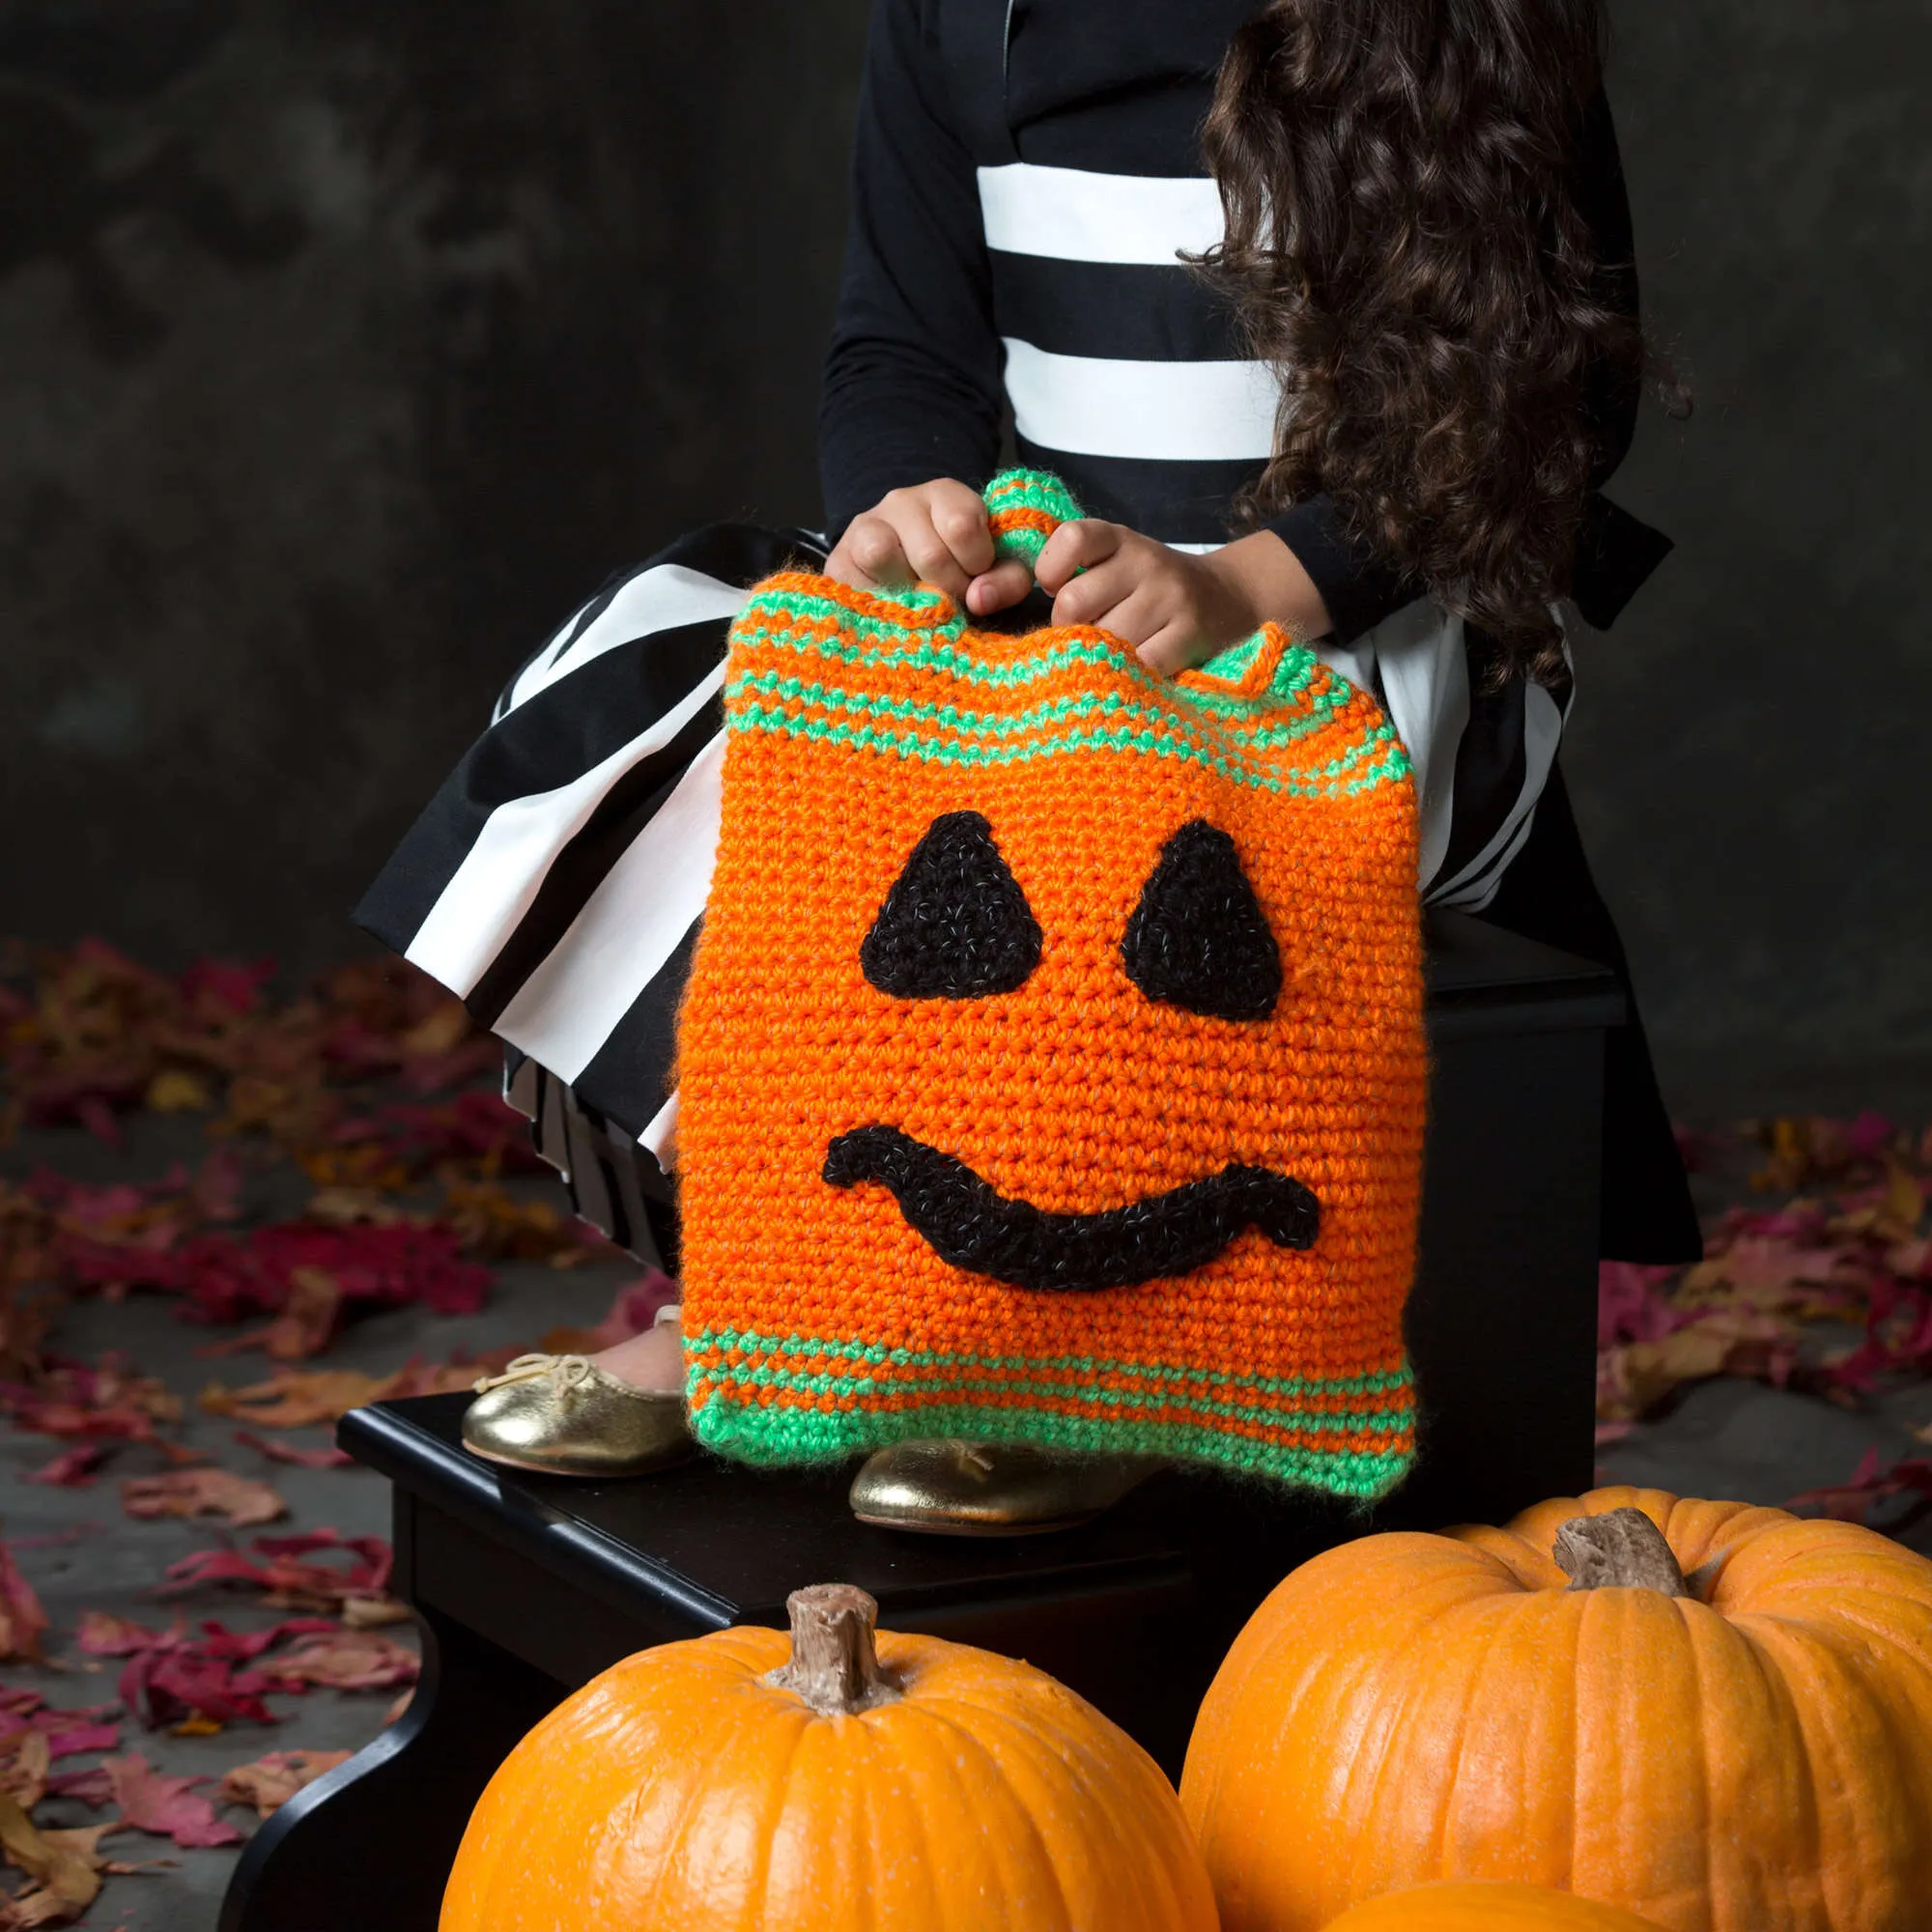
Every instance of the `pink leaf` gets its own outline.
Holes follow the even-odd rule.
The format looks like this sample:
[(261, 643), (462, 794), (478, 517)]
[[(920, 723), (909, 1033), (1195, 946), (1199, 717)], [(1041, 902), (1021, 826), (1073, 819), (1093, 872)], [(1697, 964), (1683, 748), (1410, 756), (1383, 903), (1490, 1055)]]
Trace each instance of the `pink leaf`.
[(39, 1484), (68, 1488), (86, 1488), (94, 1485), (97, 1471), (107, 1451), (100, 1443), (83, 1442), (67, 1449), (25, 1476), (25, 1480)]
[(261, 1674), (278, 1686), (321, 1686), (343, 1690), (390, 1689), (414, 1682), (420, 1667), (416, 1653), (375, 1631), (343, 1629), (301, 1638), (286, 1651), (261, 1663)]
[[(50, 1756), (55, 1758), (85, 1752), (116, 1750), (121, 1745), (121, 1725), (96, 1722), (47, 1732)], [(70, 1715), (63, 1713), (50, 1713), (44, 1715), (55, 1717)]]
[(19, 1571), (11, 1548), (0, 1539), (0, 1659), (16, 1657), (39, 1662), (43, 1656), (42, 1638), (49, 1624), (35, 1591)]
[(124, 1511), (136, 1519), (187, 1518), (204, 1514), (221, 1515), (238, 1527), (269, 1522), (288, 1513), (286, 1501), (271, 1486), (221, 1468), (199, 1466), (173, 1470), (158, 1475), (127, 1479), (121, 1487)]
[(241, 1445), (251, 1448), (272, 1461), (313, 1468), (352, 1466), (355, 1459), (335, 1446), (304, 1448), (265, 1437), (253, 1431), (234, 1431), (233, 1439)]
[(241, 1842), (241, 1834), (234, 1827), (216, 1819), (212, 1803), (191, 1790), (205, 1778), (166, 1776), (150, 1767), (139, 1752), (127, 1757), (108, 1759), (103, 1766), (124, 1823), (135, 1829), (169, 1837), (182, 1847), (210, 1847)]

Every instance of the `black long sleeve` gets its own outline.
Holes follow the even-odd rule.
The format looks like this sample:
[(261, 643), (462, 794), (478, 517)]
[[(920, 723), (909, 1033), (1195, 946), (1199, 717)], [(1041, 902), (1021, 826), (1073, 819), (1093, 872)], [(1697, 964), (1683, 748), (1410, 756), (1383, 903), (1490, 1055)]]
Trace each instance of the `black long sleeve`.
[(990, 277), (972, 156), (941, 110), (945, 90), (932, 30), (930, 0), (879, 0), (871, 23), (854, 146), (850, 218), (839, 300), (824, 374), (819, 419), (820, 468), (828, 534), (835, 542), (846, 525), (895, 488), (949, 475), (977, 486), (997, 468), (1003, 400), (1001, 345), (993, 324)]

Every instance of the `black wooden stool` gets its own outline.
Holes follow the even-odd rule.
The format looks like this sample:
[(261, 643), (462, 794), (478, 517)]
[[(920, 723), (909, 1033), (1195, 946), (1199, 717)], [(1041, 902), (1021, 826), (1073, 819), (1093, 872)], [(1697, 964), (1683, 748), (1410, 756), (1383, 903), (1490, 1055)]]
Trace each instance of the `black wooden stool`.
[(1060, 1534), (1007, 1540), (925, 1538), (861, 1525), (844, 1505), (850, 1469), (761, 1472), (704, 1458), (653, 1476), (606, 1484), (521, 1474), (471, 1458), (459, 1445), (464, 1395), (382, 1404), (343, 1418), (338, 1440), (394, 1484), (395, 1587), (421, 1618), (425, 1669), (409, 1712), (366, 1748), (282, 1806), (247, 1846), (224, 1902), (220, 1932), (433, 1932), (444, 1880), (469, 1813), (502, 1756), (563, 1695), (634, 1650), (739, 1623), (783, 1627), (787, 1592), (808, 1582), (852, 1581), (874, 1595), (884, 1628), (930, 1633), (1029, 1660), (1090, 1698), (1178, 1776), (1195, 1708), (1232, 1636), (1275, 1580), (1314, 1550), (1371, 1529), (1499, 1520), (1536, 1499), (1588, 1488), (1592, 1473), (1603, 1030), (1622, 1017), (1623, 999), (1609, 972), (1455, 914), (1431, 922), (1429, 1020), (1434, 1060), (1419, 1271), (1406, 1319), (1422, 1408), (1420, 1463), (1403, 1491), (1371, 1513), (1203, 1474), (1164, 1473), (1090, 1525)]

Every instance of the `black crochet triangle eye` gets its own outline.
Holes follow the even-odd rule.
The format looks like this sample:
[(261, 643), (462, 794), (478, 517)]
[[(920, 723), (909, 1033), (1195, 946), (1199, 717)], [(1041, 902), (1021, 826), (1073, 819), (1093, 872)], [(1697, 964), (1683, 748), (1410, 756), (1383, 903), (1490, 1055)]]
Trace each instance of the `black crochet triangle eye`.
[(1283, 980), (1279, 952), (1262, 908), (1240, 866), (1232, 838), (1199, 818), (1182, 826), (1166, 843), (1125, 929), (1122, 956), (1127, 976), (1149, 998), (1205, 1015), (1238, 1020), (1265, 1018), (1273, 1011)]
[(865, 977), (875, 988), (896, 997), (965, 999), (1017, 989), (1039, 961), (1042, 936), (1017, 880), (997, 848), (986, 817), (975, 811), (954, 811), (936, 818), (915, 846), (862, 944), (860, 958)]

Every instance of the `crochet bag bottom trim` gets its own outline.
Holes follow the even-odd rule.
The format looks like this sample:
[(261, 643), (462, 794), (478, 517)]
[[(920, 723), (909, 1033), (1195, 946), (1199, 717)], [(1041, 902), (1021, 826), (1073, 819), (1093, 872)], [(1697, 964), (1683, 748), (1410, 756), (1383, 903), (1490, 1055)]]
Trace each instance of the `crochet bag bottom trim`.
[(1207, 1374), (1197, 1369), (1076, 1358), (995, 1357), (880, 1348), (874, 1345), (711, 1330), (686, 1338), (694, 1434), (705, 1446), (740, 1461), (772, 1465), (845, 1459), (908, 1439), (940, 1436), (1036, 1442), (1083, 1453), (1160, 1456), (1367, 1500), (1384, 1495), (1402, 1480), (1413, 1463), (1414, 1403), (1409, 1369), (1351, 1377), (1293, 1378)]

